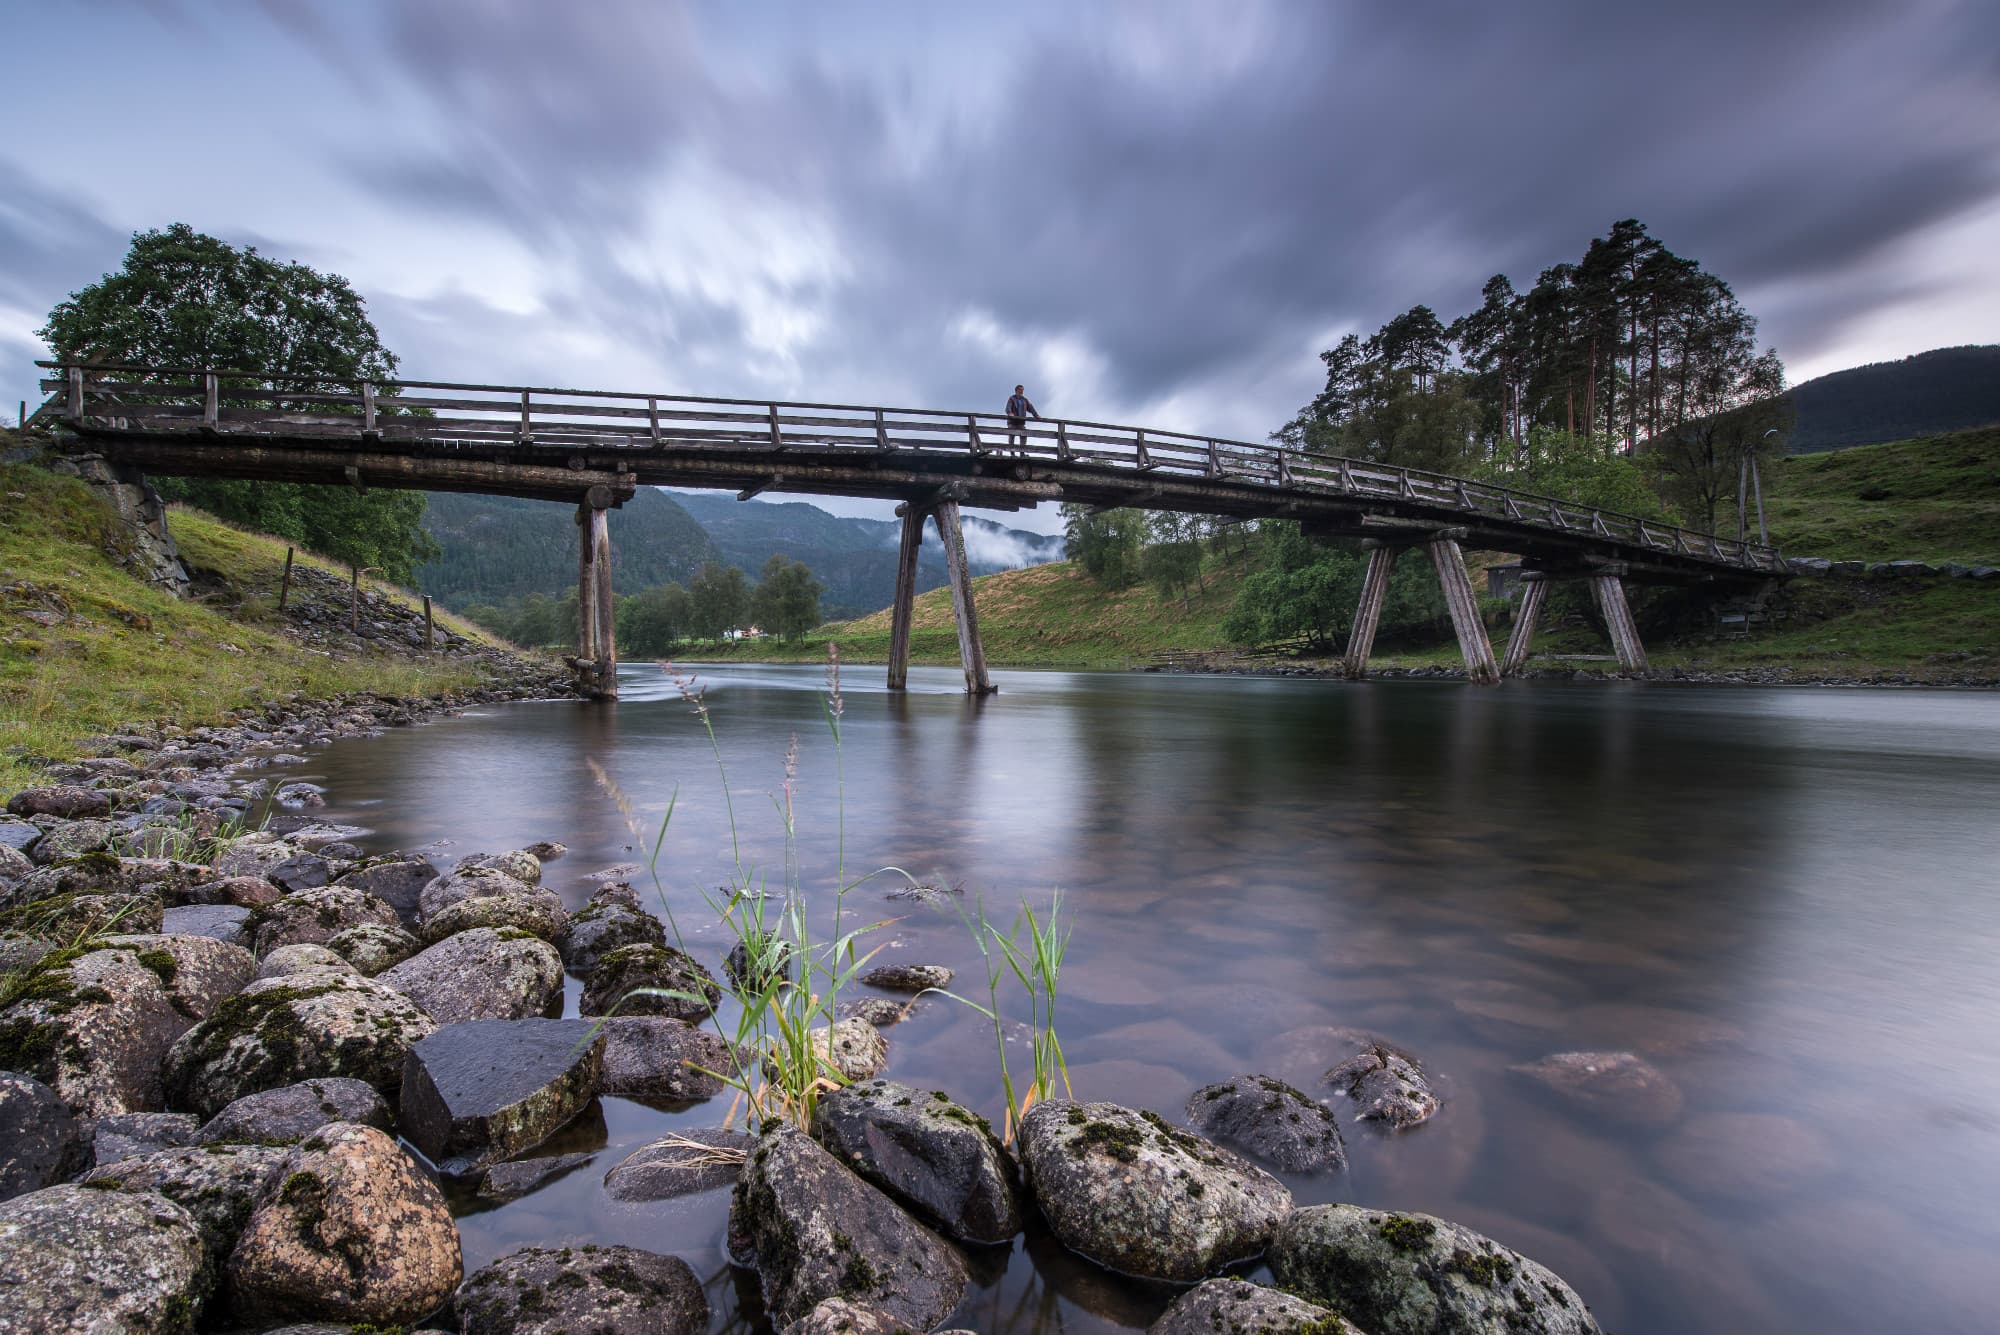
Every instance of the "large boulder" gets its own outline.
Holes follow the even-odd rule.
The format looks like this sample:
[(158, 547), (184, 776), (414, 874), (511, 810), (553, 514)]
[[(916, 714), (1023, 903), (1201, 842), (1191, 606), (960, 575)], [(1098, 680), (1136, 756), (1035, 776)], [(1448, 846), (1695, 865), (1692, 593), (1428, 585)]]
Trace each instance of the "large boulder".
[(34, 1192), (0, 1204), (0, 1330), (36, 1335), (74, 1332), (81, 1335), (191, 1335), (212, 1274), (200, 1224), (181, 1206), (153, 1192), (129, 1192), (62, 1185)]
[(606, 1039), (599, 1092), (633, 1098), (691, 1102), (713, 1098), (725, 1088), (721, 1076), (737, 1074), (730, 1046), (720, 1035), (705, 1027), (662, 1016), (640, 1015), (605, 1017), (600, 1023)]
[(368, 923), (342, 930), (327, 941), (326, 947), (343, 958), (362, 976), (374, 977), (418, 954), (424, 948), (417, 938), (402, 928), (373, 923)]
[(268, 1144), (299, 1141), (324, 1126), (336, 1123), (363, 1124), (387, 1131), (393, 1122), (387, 1105), (379, 1093), (367, 1083), (352, 1078), (330, 1077), (254, 1092), (232, 1101), (202, 1125), (196, 1139), (203, 1144), (243, 1143)]
[(822, 1301), (839, 1296), (894, 1318), (918, 1330), (931, 1330), (956, 1309), (969, 1278), (958, 1250), (905, 1215), (887, 1196), (868, 1184), (804, 1134), (788, 1124), (773, 1124), (762, 1133), (744, 1168), (732, 1201), (729, 1226), (732, 1253), (753, 1258), (771, 1322), (781, 1327), (804, 1318)]
[(409, 1049), (403, 1073), (401, 1119), (405, 1136), (446, 1174), (464, 1175), (537, 1146), (581, 1112), (596, 1094), (604, 1044), (603, 1035), (581, 1020), (522, 1019), (478, 1021), (445, 1025)]
[(580, 977), (591, 973), (605, 954), (622, 946), (637, 945), (666, 948), (665, 928), (657, 918), (643, 910), (630, 895), (629, 887), (620, 886), (603, 889), (570, 919), (569, 932), (562, 948), (565, 965)]
[(195, 1019), (207, 1018), (222, 1002), (249, 984), (256, 972), (256, 961), (247, 949), (206, 935), (182, 933), (113, 935), (101, 939), (100, 946), (134, 951), (138, 960), (158, 976), (179, 1010)]
[(1554, 1272), (1471, 1229), (1424, 1214), (1398, 1214), (1336, 1203), (1296, 1210), (1280, 1225), (1267, 1258), (1280, 1285), (1294, 1294), (1335, 1308), (1376, 1335), (1601, 1335), (1600, 1328), (1581, 1299)]
[(461, 932), (483, 927), (521, 931), (558, 946), (566, 937), (569, 920), (558, 896), (547, 890), (535, 888), (514, 894), (478, 896), (454, 902), (420, 924), (418, 935), (425, 944), (432, 944)]
[(393, 907), (405, 925), (414, 926), (419, 918), (419, 902), (423, 888), (438, 877), (437, 869), (427, 860), (420, 857), (400, 857), (370, 863), (342, 873), (334, 884), (353, 887), (369, 892)]
[(400, 922), (393, 908), (381, 899), (355, 886), (323, 886), (294, 892), (255, 910), (249, 929), (253, 948), (260, 957), (282, 946), (301, 944), (324, 945), (346, 929), (370, 923), (394, 927)]
[(458, 1235), (442, 1194), (385, 1133), (370, 1127), (336, 1123), (315, 1133), (290, 1153), (280, 1185), (251, 1216), (227, 1264), (226, 1279), (235, 1313), (250, 1322), (305, 1317), (384, 1326), (414, 1323), (448, 1299), (463, 1274)]
[(675, 1133), (651, 1143), (627, 1156), (605, 1174), (604, 1190), (611, 1199), (631, 1203), (663, 1200), (733, 1185), (740, 1176), (742, 1165), (756, 1141), (751, 1135), (726, 1129), (712, 1128)]
[(87, 1162), (87, 1148), (79, 1127), (67, 1106), (47, 1085), (27, 1075), (0, 1071), (0, 1200), (6, 1200), (67, 1179)]
[(253, 1210), (276, 1185), (286, 1168), (289, 1153), (282, 1147), (254, 1145), (206, 1145), (163, 1149), (98, 1165), (82, 1181), (94, 1187), (156, 1192), (186, 1209), (200, 1227), (211, 1257), (219, 1260), (230, 1253)]
[[(12, 989), (17, 999), (0, 1014), (0, 1067), (39, 1078), (75, 1110), (88, 1115), (157, 1110), (164, 1106), (160, 1061), (198, 1017), (186, 995), (173, 987), (180, 968), (177, 955), (158, 946), (85, 948), (60, 951), (45, 957)], [(220, 950), (237, 950), (203, 938), (180, 938), (175, 941), (199, 940)]]
[(404, 995), (357, 976), (316, 972), (257, 981), (221, 1004), (213, 1015), (184, 1034), (166, 1055), (165, 1080), (171, 1104), (209, 1117), (243, 1095), (321, 1077), (353, 1077), (392, 1097), (401, 1087), (403, 1060), (411, 1045), (436, 1029), (434, 1021)]
[(697, 1023), (711, 1012), (722, 994), (719, 985), (701, 964), (677, 948), (650, 945), (628, 945), (604, 953), (586, 982), (578, 1004), (581, 1015), (660, 1015)]
[(74, 820), (108, 815), (113, 807), (110, 798), (101, 791), (74, 786), (53, 786), (24, 789), (14, 794), (6, 803), (6, 810), (17, 816), (27, 817), (45, 815)]
[(1147, 1335), (1306, 1335), (1365, 1335), (1333, 1310), (1280, 1291), (1235, 1278), (1209, 1279), (1178, 1297), (1148, 1329)]
[(46, 831), (29, 851), (30, 858), (39, 865), (47, 866), (92, 855), (105, 853), (118, 833), (117, 827), (107, 820), (83, 819), (60, 824)]
[(524, 1248), (499, 1259), (466, 1279), (454, 1303), (464, 1335), (564, 1335), (569, 1332), (597, 1335), (699, 1335), (707, 1329), (710, 1311), (704, 1288), (690, 1266), (682, 1259), (624, 1246), (585, 1246), (574, 1248)]
[(562, 960), (554, 948), (536, 937), (518, 931), (479, 928), (452, 935), (377, 976), (377, 981), (408, 996), (440, 1024), (448, 1025), (477, 1020), (512, 1020), (547, 1015), (552, 1005), (560, 1006), (563, 977)]
[(1199, 1089), (1189, 1099), (1185, 1109), (1189, 1123), (1203, 1134), (1278, 1169), (1291, 1172), (1338, 1171), (1346, 1166), (1345, 1148), (1336, 1118), (1328, 1108), (1276, 1078), (1254, 1074), (1240, 1076)]
[(1261, 1253), (1291, 1204), (1290, 1194), (1278, 1181), (1234, 1153), (1171, 1125), (1156, 1115), (1111, 1104), (1052, 1101), (1035, 1105), (1022, 1120), (1018, 1147), (1027, 1182), (1053, 1232), (1066, 1246), (1107, 1267), (1145, 1278), (1191, 1283)]
[(469, 899), (529, 893), (533, 886), (502, 869), (475, 864), (457, 867), (454, 871), (433, 878), (420, 891), (418, 899), (418, 921), (426, 924), (449, 906)]
[(117, 1113), (83, 1119), (82, 1130), (90, 1148), (92, 1164), (101, 1166), (153, 1153), (160, 1150), (190, 1146), (196, 1143), (201, 1124), (200, 1119), (188, 1114), (170, 1113)]
[(985, 1244), (1004, 1243), (1022, 1229), (1022, 1216), (1015, 1185), (1016, 1171), (1009, 1155), (994, 1137), (988, 1123), (939, 1092), (927, 1092), (878, 1078), (829, 1093), (817, 1104), (812, 1131), (829, 1152), (938, 1231), (961, 1241)]

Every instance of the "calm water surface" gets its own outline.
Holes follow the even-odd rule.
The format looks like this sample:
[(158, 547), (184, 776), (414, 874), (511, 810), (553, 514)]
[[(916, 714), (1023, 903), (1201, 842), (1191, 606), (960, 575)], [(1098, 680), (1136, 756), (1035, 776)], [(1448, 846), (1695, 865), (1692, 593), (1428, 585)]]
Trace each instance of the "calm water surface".
[[(1558, 1270), (1621, 1333), (1991, 1331), (2000, 1215), (2000, 697), (1961, 693), (1342, 683), (1003, 672), (997, 698), (968, 702), (955, 671), (917, 671), (907, 698), (880, 691), (880, 667), (847, 673), (843, 748), (846, 863), (946, 877), (1002, 915), (1062, 888), (1076, 921), (1058, 1015), (1077, 1096), (1152, 1107), (1175, 1118), (1195, 1087), (1252, 1069), (1314, 1087), (1327, 1062), (1303, 1030), (1334, 1024), (1373, 1029), (1419, 1054), (1448, 1100), (1431, 1124), (1394, 1138), (1351, 1128), (1349, 1174), (1288, 1180), (1300, 1203), (1340, 1200), (1440, 1214), (1483, 1230)], [(445, 855), (558, 839), (573, 850), (544, 874), (577, 907), (590, 870), (638, 857), (635, 839), (584, 763), (599, 759), (650, 827), (679, 793), (659, 869), (668, 903), (712, 969), (726, 945), (701, 897), (730, 878), (730, 835), (715, 758), (696, 718), (656, 668), (627, 669), (618, 705), (522, 704), (323, 749), (302, 769), (330, 786), (328, 817), (367, 826), (377, 850), (449, 842)], [(725, 1101), (669, 1111), (608, 1097), (551, 1149), (597, 1148), (596, 1162), (517, 1203), (461, 1217), (468, 1271), (523, 1243), (617, 1243), (680, 1253), (709, 1279), (718, 1330), (766, 1330), (750, 1277), (732, 1274), (722, 1250), (727, 1191), (655, 1206), (619, 1206), (601, 1193), (602, 1172), (667, 1129), (715, 1124)], [(843, 802), (816, 669), (727, 666), (704, 675), (747, 861), (778, 875), (785, 847), (774, 802), (793, 737), (803, 882), (824, 906), (834, 881)], [(1102, 1273), (1038, 1231), (980, 1258), (960, 1323), (988, 1332), (1143, 1329), (1172, 1295)], [(1641, 1052), (1683, 1087), (1686, 1111), (1667, 1128), (1636, 1133), (1566, 1108), (1509, 1067), (1577, 1048)], [(936, 999), (890, 1034), (893, 1079), (946, 1089), (997, 1120), (1001, 1103), (991, 1028), (967, 1009)], [(980, 963), (955, 915), (887, 901), (878, 881), (848, 902), (894, 922), (873, 939), (897, 959), (951, 964), (971, 983)]]

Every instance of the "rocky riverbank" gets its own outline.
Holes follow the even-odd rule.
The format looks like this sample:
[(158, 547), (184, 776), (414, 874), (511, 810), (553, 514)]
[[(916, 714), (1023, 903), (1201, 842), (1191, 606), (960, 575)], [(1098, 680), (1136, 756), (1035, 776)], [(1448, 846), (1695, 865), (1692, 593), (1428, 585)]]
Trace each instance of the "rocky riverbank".
[[(0, 834), (0, 1262), (8, 1330), (297, 1330), (303, 1322), (448, 1327), (472, 1334), (707, 1331), (710, 1299), (685, 1259), (625, 1246), (526, 1245), (467, 1275), (446, 1189), (497, 1202), (529, 1194), (588, 1160), (542, 1147), (604, 1095), (715, 1103), (717, 1126), (648, 1144), (608, 1170), (606, 1194), (639, 1208), (729, 1186), (729, 1251), (758, 1287), (772, 1329), (798, 1334), (932, 1330), (955, 1317), (984, 1258), (1034, 1228), (1103, 1270), (1181, 1287), (1154, 1332), (1597, 1332), (1582, 1296), (1534, 1260), (1450, 1220), (1339, 1204), (1298, 1208), (1279, 1174), (1337, 1173), (1378, 1144), (1347, 1140), (1361, 1126), (1388, 1136), (1453, 1114), (1448, 1087), (1388, 1038), (1337, 1027), (1294, 1031), (1271, 1044), (1269, 1073), (1224, 1073), (1168, 1115), (1101, 1102), (1045, 1101), (1027, 1113), (1011, 1146), (950, 1095), (883, 1079), (903, 1005), (866, 1006), (820, 1041), (847, 1083), (821, 1099), (809, 1126), (721, 1127), (729, 1045), (702, 1023), (730, 988), (760, 985), (747, 958), (700, 960), (674, 948), (616, 867), (579, 878), (592, 898), (574, 913), (548, 882), (553, 843), (442, 860), (434, 849), (369, 856), (354, 841), (366, 832), (318, 819), (319, 788), (260, 777), (289, 750), (426, 717), (427, 705), (378, 700), (289, 705), (225, 727), (124, 733), (8, 800)], [(1659, 1103), (1661, 1077), (1630, 1054), (1556, 1054), (1529, 1074), (1565, 1094), (1614, 1107)], [(865, 981), (901, 993), (950, 982), (949, 970), (899, 960)], [(1282, 1290), (1227, 1275), (1262, 1257)], [(564, 1015), (564, 975), (583, 981), (576, 1015)]]

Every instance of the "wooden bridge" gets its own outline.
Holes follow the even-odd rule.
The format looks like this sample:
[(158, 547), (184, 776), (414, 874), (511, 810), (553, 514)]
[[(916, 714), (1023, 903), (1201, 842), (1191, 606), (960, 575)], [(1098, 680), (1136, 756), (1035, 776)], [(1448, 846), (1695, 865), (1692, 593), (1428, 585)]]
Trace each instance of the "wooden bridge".
[[(1348, 676), (1364, 676), (1390, 573), (1399, 552), (1424, 547), (1439, 577), (1471, 680), (1490, 685), (1525, 663), (1550, 580), (1589, 579), (1625, 671), (1644, 671), (1645, 657), (1624, 596), (1624, 581), (1756, 583), (1789, 574), (1777, 550), (1451, 476), (1262, 443), (1081, 421), (1033, 419), (1019, 432), (997, 414), (404, 380), (348, 382), (203, 368), (44, 362), (47, 399), (34, 417), (71, 432), (74, 447), (143, 473), (513, 495), (579, 503), (579, 657), (594, 693), (616, 694), (607, 513), (645, 484), (734, 490), (744, 500), (766, 490), (896, 499), (902, 527), (888, 675), (891, 689), (905, 684), (917, 560), (925, 519), (934, 520), (945, 546), (968, 692), (990, 692), (960, 527), (960, 505), (1012, 511), (1053, 501), (1299, 522), (1312, 536), (1360, 538), (1371, 551), (1346, 659)], [(1522, 554), (1529, 584), (1502, 660), (1497, 663), (1478, 613), (1460, 543)]]

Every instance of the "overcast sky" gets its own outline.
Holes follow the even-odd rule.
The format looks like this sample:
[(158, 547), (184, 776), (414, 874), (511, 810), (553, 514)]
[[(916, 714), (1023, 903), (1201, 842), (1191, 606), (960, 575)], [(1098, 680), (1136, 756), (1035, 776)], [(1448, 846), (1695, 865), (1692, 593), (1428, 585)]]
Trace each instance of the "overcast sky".
[(1451, 319), (1503, 270), (1521, 287), (1627, 215), (1734, 285), (1795, 379), (1936, 347), (2000, 337), (2000, 4), (1913, 0), (1634, 4), (1256, 2), (987, 4), (679, 3), (661, 0), (33, 4), (0, 0), (9, 59), (0, 105), (0, 389), (9, 401), (31, 394), (37, 330), (53, 302), (118, 265), (132, 231), (177, 222), (349, 277), (409, 376), (995, 410), (1018, 380), (1045, 412), (1261, 439), (1318, 388), (1317, 351), (1421, 301)]

